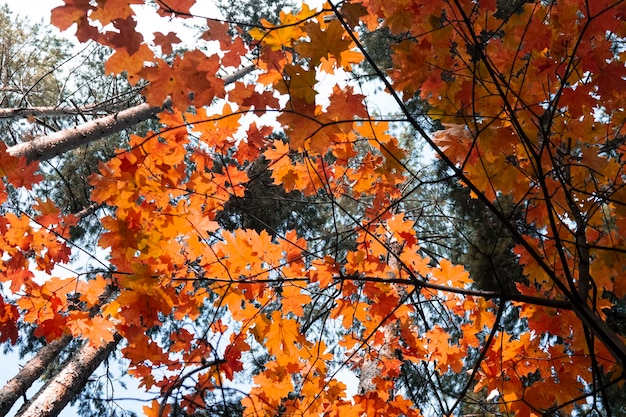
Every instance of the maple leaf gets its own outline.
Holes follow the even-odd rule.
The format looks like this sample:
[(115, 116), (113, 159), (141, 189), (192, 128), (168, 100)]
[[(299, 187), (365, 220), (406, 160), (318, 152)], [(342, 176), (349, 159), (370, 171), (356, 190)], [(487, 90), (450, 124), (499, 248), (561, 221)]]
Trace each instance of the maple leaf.
[(71, 331), (74, 336), (87, 339), (95, 348), (113, 341), (115, 334), (113, 323), (99, 315), (92, 317), (91, 318), (89, 312), (77, 311), (73, 311), (70, 316), (69, 325)]
[(126, 49), (130, 55), (134, 54), (139, 48), (143, 41), (143, 35), (137, 32), (136, 29), (137, 21), (130, 15), (124, 18), (118, 18), (112, 21), (116, 31), (112, 31), (106, 32), (100, 37), (102, 42), (114, 48), (122, 47)]
[(264, 157), (273, 163), (277, 163), (279, 161), (283, 159), (289, 159), (288, 156), (290, 152), (289, 144), (284, 142), (281, 140), (274, 140), (272, 143), (273, 147), (268, 149), (263, 153)]
[(192, 17), (190, 9), (196, 2), (196, 0), (157, 0), (157, 4), (160, 8), (156, 11), (162, 16), (167, 17), (175, 15), (176, 17), (187, 18)]
[(18, 309), (15, 305), (5, 303), (3, 298), (0, 294), (0, 342), (4, 342), (9, 341), (13, 344), (17, 343), (18, 337), (18, 331), (17, 322), (20, 317)]
[(626, 76), (626, 70), (622, 62), (615, 62), (606, 66), (594, 81), (598, 89), (598, 93), (602, 96), (603, 100), (608, 100), (614, 97), (617, 93), (623, 87), (626, 82), (625, 78)]
[(129, 83), (133, 85), (140, 81), (139, 73), (143, 69), (144, 63), (154, 60), (154, 54), (147, 45), (142, 44), (135, 53), (130, 54), (126, 48), (118, 48), (113, 55), (110, 56), (105, 63), (105, 72), (119, 74), (123, 72), (126, 72)]
[(150, 104), (161, 105), (169, 96), (174, 107), (181, 110), (186, 110), (193, 100), (197, 105), (209, 104), (214, 98), (224, 95), (223, 81), (214, 76), (219, 64), (213, 59), (209, 58), (200, 51), (196, 50), (185, 54), (183, 57), (177, 56), (171, 66), (161, 59), (157, 59), (155, 67), (144, 68), (139, 74), (151, 83), (144, 89), (144, 95)]
[(121, 16), (133, 16), (134, 12), (130, 5), (134, 4), (138, 5), (143, 4), (143, 0), (108, 0), (101, 5), (103, 6), (94, 10), (90, 15), (90, 20), (99, 21), (102, 26), (105, 26), (119, 18)]
[(33, 333), (36, 337), (40, 337), (45, 338), (46, 342), (51, 342), (61, 337), (65, 333), (67, 320), (60, 316), (55, 316), (49, 319), (41, 318), (37, 319), (37, 327)]
[(335, 86), (331, 95), (329, 98), (330, 103), (325, 112), (328, 116), (330, 120), (340, 121), (341, 120), (350, 120), (354, 118), (368, 118), (369, 114), (363, 102), (365, 96), (360, 94), (355, 94), (352, 87), (348, 87), (342, 90), (339, 86)]
[(454, 265), (446, 259), (442, 259), (440, 262), (440, 270), (433, 270), (433, 277), (438, 281), (456, 287), (464, 288), (465, 286), (471, 282), (468, 272), (460, 265)]
[(310, 296), (306, 294), (301, 294), (301, 288), (294, 286), (284, 286), (282, 293), (283, 299), (281, 300), (284, 311), (293, 313), (297, 316), (302, 316), (304, 312), (304, 306), (308, 305), (312, 300)]
[(6, 145), (4, 143), (0, 143), (0, 177), (6, 177), (11, 184), (16, 187), (24, 187), (29, 190), (31, 189), (34, 184), (42, 180), (43, 176), (34, 173), (38, 170), (38, 162), (31, 162), (29, 163), (25, 157), (14, 157), (8, 154)]
[(255, 123), (252, 123), (249, 127), (246, 136), (245, 142), (241, 142), (238, 146), (237, 150), (234, 155), (234, 156), (241, 165), (246, 161), (253, 162), (258, 159), (262, 150), (266, 148), (266, 143), (269, 142), (268, 137), (272, 130), (269, 126), (263, 126), (260, 130)]
[(285, 13), (281, 11), (281, 21), (286, 26), (274, 26), (265, 19), (261, 19), (261, 24), (268, 30), (264, 30), (259, 28), (254, 28), (249, 31), (250, 36), (257, 41), (261, 41), (275, 51), (280, 49), (292, 47), (295, 40), (301, 37), (304, 33), (300, 27), (290, 23), (295, 23), (297, 18), (291, 15), (288, 19), (285, 19)]
[[(452, 160), (457, 163), (465, 161), (471, 148), (473, 141), (471, 134), (465, 127), (464, 125), (452, 124), (444, 124), (445, 130), (436, 132), (433, 139), (443, 152)], [(473, 163), (478, 159), (475, 157), (468, 162)]]
[(489, 11), (492, 12), (496, 11), (496, 0), (480, 0), (480, 2), (479, 3), (481, 8), (484, 8)]
[(231, 45), (230, 50), (222, 57), (221, 62), (223, 66), (230, 67), (234, 67), (236, 68), (240, 66), (242, 62), (242, 58), (248, 51), (248, 50), (245, 44), (240, 38), (236, 38), (233, 45)]
[(143, 406), (142, 411), (146, 417), (160, 417), (163, 415), (170, 415), (172, 406), (169, 404), (165, 404), (162, 408), (160, 403), (157, 399), (153, 399), (150, 405)]
[(240, 170), (233, 166), (229, 165), (226, 170), (223, 174), (216, 174), (214, 177), (215, 181), (222, 187), (234, 196), (243, 196), (245, 189), (244, 184), (248, 182), (249, 180), (247, 173), (244, 171)]
[(54, 8), (51, 12), (51, 23), (62, 31), (67, 30), (72, 24), (77, 23), (86, 17), (87, 12), (91, 7), (90, 0), (65, 0), (65, 5)]
[(160, 32), (155, 32), (154, 37), (154, 44), (160, 46), (162, 53), (168, 55), (173, 53), (172, 44), (177, 44), (182, 42), (174, 32), (168, 32), (167, 36)]
[(101, 275), (99, 275), (94, 279), (87, 282), (81, 282), (78, 287), (77, 291), (80, 295), (80, 299), (86, 302), (89, 307), (96, 306), (105, 292), (106, 287), (109, 285), (109, 281)]
[(404, 219), (404, 213), (400, 213), (399, 215), (394, 215), (391, 219), (387, 220), (387, 224), (396, 237), (397, 241), (403, 244), (405, 243), (409, 246), (416, 245), (417, 241), (414, 229), (413, 230), (414, 221)]
[(37, 222), (42, 226), (46, 228), (50, 226), (59, 222), (59, 218), (60, 210), (56, 206), (53, 201), (49, 199), (44, 201), (38, 199), (35, 207), (40, 214), (40, 215), (36, 217)]
[(268, 331), (265, 335), (266, 339), (266, 346), (271, 355), (281, 354), (285, 353), (290, 356), (295, 352), (294, 350), (301, 338), (298, 324), (295, 320), (284, 318), (280, 312), (274, 311), (271, 316), (270, 325)]
[(264, 91), (261, 93), (256, 92), (256, 86), (252, 84), (244, 85), (243, 83), (237, 82), (233, 90), (229, 91), (228, 94), (229, 99), (244, 108), (253, 107), (258, 110), (269, 108), (279, 108), (279, 100), (274, 95), (272, 91)]
[(202, 34), (201, 39), (208, 41), (215, 40), (219, 42), (222, 49), (228, 49), (232, 41), (232, 39), (229, 33), (229, 25), (225, 22), (219, 20), (213, 19), (207, 19), (207, 24), (208, 30)]
[(367, 16), (368, 11), (366, 7), (360, 3), (354, 2), (350, 2), (342, 5), (341, 8), (341, 13), (344, 17), (349, 26), (353, 28), (360, 22), (361, 18)]
[(311, 65), (316, 66), (321, 63), (321, 59), (331, 56), (341, 65), (341, 55), (350, 48), (352, 41), (349, 37), (345, 37), (345, 31), (341, 24), (338, 20), (331, 20), (324, 31), (318, 22), (307, 22), (303, 27), (310, 39), (307, 41), (300, 41), (296, 43), (294, 47), (295, 51), (311, 60)]
[(324, 288), (331, 284), (339, 274), (339, 271), (336, 263), (331, 256), (325, 256), (322, 262), (317, 260), (312, 262), (312, 267), (310, 271), (311, 279), (312, 282), (316, 282), (319, 284), (320, 288)]
[(312, 70), (307, 70), (299, 65), (285, 67), (285, 78), (276, 87), (279, 92), (283, 94), (288, 94), (297, 99), (302, 99), (309, 103), (313, 103), (317, 93), (313, 87), (317, 83), (316, 78), (316, 72)]
[(226, 378), (232, 381), (235, 373), (243, 370), (244, 368), (241, 359), (242, 353), (250, 350), (250, 346), (240, 334), (236, 334), (232, 333), (230, 340), (231, 342), (226, 349), (223, 356), (225, 363), (220, 365), (220, 369), (225, 373)]

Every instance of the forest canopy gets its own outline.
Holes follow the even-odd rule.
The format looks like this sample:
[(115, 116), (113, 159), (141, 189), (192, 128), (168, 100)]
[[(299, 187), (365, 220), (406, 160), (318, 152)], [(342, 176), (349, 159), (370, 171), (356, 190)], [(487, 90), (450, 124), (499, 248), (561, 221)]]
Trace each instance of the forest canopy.
[[(626, 282), (624, 275), (626, 195), (624, 114), (626, 5), (623, 0), (466, 0), (326, 1), (319, 7), (289, 4), (259, 13), (225, 13), (222, 19), (204, 16), (195, 45), (178, 49), (180, 37), (159, 27), (149, 34), (136, 30), (150, 12), (175, 22), (194, 18), (194, 0), (66, 0), (50, 14), (52, 24), (75, 35), (78, 42), (95, 42), (112, 50), (103, 68), (138, 90), (145, 101), (27, 141), (0, 143), (0, 283), (0, 341), (13, 344), (27, 327), (48, 346), (73, 339), (85, 379), (115, 350), (154, 400), (144, 408), (145, 415), (376, 416), (501, 415), (505, 416), (620, 415), (624, 413), (625, 310)], [(68, 210), (39, 192), (54, 183), (44, 161), (62, 160), (65, 154), (121, 130), (126, 132), (88, 178), (86, 211)], [(87, 216), (96, 224), (80, 241), (71, 232)], [(69, 393), (52, 395), (63, 400), (85, 386), (78, 377)], [(36, 408), (19, 415), (55, 415), (68, 401), (46, 414)], [(345, 374), (356, 376), (358, 387), (346, 385)], [(72, 262), (78, 255), (87, 261), (79, 269)], [(60, 265), (76, 273), (58, 277)]]

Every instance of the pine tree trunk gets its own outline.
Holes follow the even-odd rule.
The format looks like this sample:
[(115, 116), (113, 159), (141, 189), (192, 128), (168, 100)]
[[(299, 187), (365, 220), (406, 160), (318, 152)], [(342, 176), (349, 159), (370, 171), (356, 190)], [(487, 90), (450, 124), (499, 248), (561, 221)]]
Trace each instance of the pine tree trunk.
[(0, 119), (20, 119), (36, 117), (51, 117), (80, 116), (86, 115), (93, 116), (101, 116), (121, 111), (129, 107), (123, 104), (117, 104), (99, 103), (80, 107), (66, 107), (52, 106), (30, 107), (4, 108), (0, 109)]
[(17, 375), (7, 382), (4, 387), (0, 390), (0, 417), (6, 416), (18, 399), (25, 394), (28, 388), (41, 376), (48, 366), (69, 343), (73, 339), (68, 335), (42, 347), (32, 359), (19, 371)]
[[(169, 105), (167, 100), (163, 107), (157, 107), (144, 103), (105, 117), (99, 118), (82, 124), (78, 126), (35, 138), (31, 141), (19, 144), (6, 149), (9, 154), (16, 157), (24, 156), (30, 161), (44, 161), (95, 141), (106, 136), (129, 128), (140, 122), (147, 120), (156, 115)], [(248, 66), (224, 78), (225, 86), (242, 78), (254, 70), (255, 66)]]
[(114, 350), (122, 337), (116, 334), (114, 341), (97, 348), (92, 346), (87, 342), (75, 352), (73, 356), (63, 368), (41, 388), (34, 398), (22, 407), (15, 417), (56, 417), (65, 407), (82, 389), (91, 375), (97, 368), (110, 354)]
[(119, 112), (84, 123), (78, 126), (35, 138), (31, 141), (22, 143), (8, 148), (8, 153), (13, 156), (24, 156), (30, 161), (38, 160), (40, 161), (47, 160), (64, 153), (90, 143), (105, 136), (122, 131), (150, 118), (162, 111), (162, 107), (154, 107), (144, 103)]

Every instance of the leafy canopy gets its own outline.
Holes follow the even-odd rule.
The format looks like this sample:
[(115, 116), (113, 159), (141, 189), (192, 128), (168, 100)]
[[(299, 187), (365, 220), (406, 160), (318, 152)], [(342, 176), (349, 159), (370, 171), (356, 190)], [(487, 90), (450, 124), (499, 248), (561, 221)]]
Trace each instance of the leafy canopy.
[[(52, 12), (52, 22), (62, 30), (74, 26), (79, 41), (95, 40), (116, 50), (106, 70), (149, 81), (142, 94), (154, 106), (171, 99), (171, 109), (160, 114), (160, 130), (131, 138), (130, 147), (102, 166), (91, 180), (93, 202), (109, 206), (98, 245), (109, 252), (110, 270), (89, 281), (76, 278), (34, 280), (31, 265), (46, 273), (69, 259), (67, 233), (74, 220), (42, 201), (33, 217), (8, 212), (0, 218), (1, 277), (18, 301), (2, 300), (0, 318), (3, 339), (14, 339), (18, 316), (38, 324), (38, 335), (52, 340), (68, 332), (98, 345), (121, 333), (127, 344), (122, 352), (131, 363), (129, 372), (162, 394), (144, 412), (163, 416), (174, 398), (189, 414), (207, 407), (208, 393), (224, 390), (262, 354), (267, 361), (253, 372), (250, 392), (242, 399), (246, 415), (418, 415), (454, 413), (458, 404), (481, 392), (504, 413), (522, 416), (593, 409), (601, 413), (611, 408), (605, 390), (623, 384), (624, 339), (606, 318), (626, 296), (623, 270), (626, 194), (624, 186), (624, 47), (626, 6), (622, 0), (499, 2), (495, 0), (409, 1), (351, 1), (281, 13), (280, 21), (251, 28), (252, 46), (228, 34), (229, 24), (209, 19), (202, 40), (218, 41), (219, 52), (198, 47), (164, 61), (136, 29), (138, 17), (131, 6), (143, 0), (67, 1)], [(425, 184), (407, 162), (410, 144), (400, 141), (392, 122), (403, 122), (417, 130), (413, 139), (427, 142), (451, 172), (513, 236), (527, 282), (517, 284), (515, 292), (472, 290), (472, 279), (462, 266), (426, 256), (415, 230), (417, 214), (403, 210), (403, 201)], [(276, 185), (322, 199), (350, 231), (354, 244), (339, 251), (340, 227), (330, 226), (338, 244), (320, 248), (311, 234), (290, 231), (274, 236), (250, 229), (222, 230), (216, 220), (226, 203), (245, 194), (250, 178), (248, 167), (263, 155)], [(434, 375), (462, 374), (449, 397), (443, 391), (438, 405), (417, 405), (399, 377), (405, 366), (422, 365)], [(366, 59), (402, 111), (400, 117), (375, 117), (357, 83), (344, 82), (354, 67)], [(359, 33), (382, 28), (394, 36), (392, 66), (385, 75), (361, 48)], [(401, 97), (427, 100), (430, 115), (445, 128), (432, 134), (421, 128)], [(365, 379), (365, 365), (375, 369), (371, 388), (350, 396), (337, 371), (350, 366)], [(1, 173), (10, 185), (28, 188), (36, 179), (33, 166), (17, 160)], [(194, 0), (156, 1), (157, 13), (175, 20), (190, 17)], [(221, 75), (242, 65), (252, 58), (257, 75), (226, 88)], [(181, 323), (165, 343), (150, 330), (168, 321)], [(513, 328), (500, 326), (503, 315), (514, 308), (522, 320)], [(201, 316), (207, 304), (224, 313), (222, 318)], [(163, 51), (179, 38), (158, 36)], [(101, 303), (106, 288), (114, 289), (115, 297)], [(284, 133), (289, 140), (271, 139), (270, 132)], [(81, 308), (67, 309), (78, 298)]]

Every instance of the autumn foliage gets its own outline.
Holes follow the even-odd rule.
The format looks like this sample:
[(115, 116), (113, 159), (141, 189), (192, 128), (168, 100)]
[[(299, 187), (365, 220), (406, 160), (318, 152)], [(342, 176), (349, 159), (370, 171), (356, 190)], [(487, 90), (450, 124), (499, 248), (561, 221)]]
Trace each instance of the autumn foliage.
[[(169, 97), (172, 105), (159, 115), (160, 130), (132, 138), (91, 180), (93, 202), (104, 207), (99, 247), (108, 252), (107, 269), (89, 281), (82, 277), (34, 279), (70, 261), (69, 229), (78, 219), (64, 215), (48, 201), (40, 200), (29, 211), (8, 205), (0, 218), (0, 280), (11, 295), (0, 299), (0, 340), (16, 342), (18, 319), (37, 324), (36, 335), (51, 341), (68, 333), (99, 346), (119, 333), (125, 340), (122, 351), (143, 387), (162, 393), (145, 411), (147, 415), (163, 415), (174, 400), (190, 413), (206, 407), (207, 393), (233, 387), (238, 374), (249, 372), (255, 355), (265, 354), (266, 363), (252, 374), (252, 387), (243, 399), (245, 415), (410, 416), (459, 412), (457, 400), (421, 412), (400, 376), (407, 366), (422, 366), (437, 375), (458, 374), (458, 401), (478, 398), (511, 415), (524, 416), (602, 406), (588, 400), (623, 384), (622, 369), (626, 356), (624, 338), (606, 316), (626, 295), (623, 260), (626, 234), (624, 48), (626, 5), (620, 0), (497, 1), (493, 0), (327, 2), (321, 9), (303, 8), (249, 30), (253, 45), (229, 34), (229, 23), (209, 19), (199, 41), (213, 45), (164, 58), (180, 40), (174, 33), (156, 33), (153, 41), (136, 31), (136, 7), (144, 0), (69, 1), (52, 11), (52, 23), (63, 30), (74, 28), (78, 41), (94, 40), (113, 49), (106, 71), (126, 74), (132, 83), (146, 82), (142, 92), (147, 102), (158, 107)], [(427, 255), (420, 245), (414, 214), (403, 211), (403, 202), (421, 180), (410, 164), (411, 145), (398, 136), (398, 123), (412, 127), (414, 141), (426, 142), (454, 175), (517, 240), (515, 252), (527, 278), (511, 293), (476, 290), (464, 266)], [(273, 235), (248, 229), (229, 231), (221, 229), (217, 217), (231, 198), (244, 196), (254, 162), (264, 157), (276, 185), (322, 199), (348, 224), (355, 244), (342, 251), (315, 245), (315, 236), (294, 231)], [(375, 114), (357, 83), (346, 82), (356, 65), (368, 61), (400, 110), (393, 118)], [(28, 191), (42, 180), (35, 163), (9, 157), (2, 145), (0, 171), (7, 187)], [(385, 28), (393, 35), (393, 68), (380, 70), (360, 43), (360, 33)], [(350, 369), (359, 374), (365, 365), (376, 368), (372, 382), (376, 388), (348, 395), (340, 371)], [(190, 18), (194, 0), (159, 0), (157, 13), (175, 19)], [(416, 96), (428, 103), (428, 115), (443, 128), (434, 132), (424, 130), (405, 103)], [(225, 87), (223, 76), (251, 63), (256, 67), (252, 76)], [(170, 333), (168, 344), (151, 330), (167, 322), (183, 323)], [(501, 320), (516, 310), (520, 325), (505, 329)], [(523, 214), (523, 222), (513, 222), (513, 211)]]

